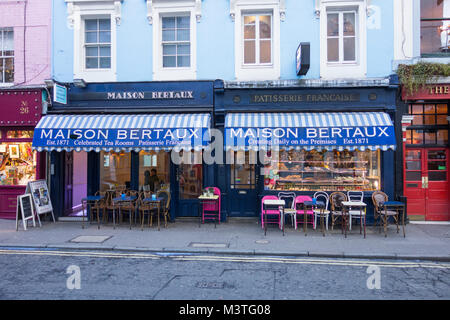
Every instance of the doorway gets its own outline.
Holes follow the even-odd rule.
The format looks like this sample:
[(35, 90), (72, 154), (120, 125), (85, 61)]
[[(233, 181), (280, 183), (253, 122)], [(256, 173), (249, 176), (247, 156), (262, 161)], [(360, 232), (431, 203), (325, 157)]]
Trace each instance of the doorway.
[(260, 168), (256, 163), (256, 152), (244, 151), (229, 151), (228, 156), (231, 161), (229, 167), (230, 168), (229, 173), (229, 199), (230, 217), (253, 217), (258, 216), (258, 204), (257, 197), (258, 193), (257, 172)]
[(405, 177), (404, 188), (408, 203), (408, 215), (413, 216), (419, 219), (434, 221), (449, 221), (449, 208), (448, 203), (449, 197), (448, 168), (449, 148), (407, 148), (405, 152)]
[(81, 199), (86, 197), (87, 193), (87, 153), (83, 151), (82, 152), (66, 151), (64, 157), (64, 200), (63, 202), (64, 216), (79, 217), (86, 215), (82, 208)]

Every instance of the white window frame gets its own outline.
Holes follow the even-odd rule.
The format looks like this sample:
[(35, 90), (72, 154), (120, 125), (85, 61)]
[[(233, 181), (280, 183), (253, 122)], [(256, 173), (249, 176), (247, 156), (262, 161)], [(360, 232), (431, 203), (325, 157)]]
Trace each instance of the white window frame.
[[(195, 80), (197, 77), (197, 26), (198, 12), (196, 6), (196, 2), (192, 0), (168, 1), (152, 2), (151, 19), (153, 26), (153, 80), (159, 81), (176, 80)], [(190, 67), (163, 67), (162, 40), (162, 18), (166, 17), (187, 16), (188, 14), (190, 18)]]
[[(90, 70), (102, 71), (111, 69), (111, 67), (109, 68), (101, 68), (100, 65), (100, 61), (99, 63), (99, 67), (97, 68), (87, 68), (86, 65), (86, 60), (87, 56), (86, 55), (86, 48), (89, 47), (96, 47), (99, 49), (97, 57), (98, 60), (101, 56), (100, 55), (100, 47), (103, 46), (109, 46), (110, 50), (110, 55), (109, 57), (111, 61), (111, 40), (110, 38), (110, 42), (106, 43), (106, 42), (88, 43), (85, 42), (86, 36), (86, 31), (85, 26), (86, 20), (94, 20), (98, 21), (102, 19), (110, 19), (106, 17), (107, 18), (87, 18), (83, 19), (84, 36), (83, 37), (83, 48), (84, 62), (84, 66), (85, 70), (87, 70), (92, 71)], [(99, 30), (99, 29), (95, 30), (98, 34)], [(110, 26), (111, 24), (111, 19), (110, 21)], [(111, 66), (111, 62), (110, 60), (110, 64)]]
[[(366, 10), (366, 1), (362, 0), (356, 1), (326, 0), (322, 0), (320, 6), (320, 77), (325, 79), (330, 78), (362, 78), (367, 76), (367, 53), (366, 24), (367, 17)], [(340, 61), (336, 62), (334, 61), (328, 62), (327, 37), (327, 29), (328, 13), (335, 13), (340, 13), (339, 17), (343, 17), (343, 12), (355, 12), (355, 24), (356, 28), (355, 33), (356, 37), (355, 46), (356, 51), (355, 54), (356, 61), (343, 61), (343, 47), (341, 39), (343, 43), (343, 32), (339, 33), (339, 55)], [(344, 25), (341, 22), (339, 26), (341, 32)]]
[[(262, 0), (255, 4), (254, 1), (246, 0), (236, 0), (231, 14), (234, 16), (235, 30), (235, 74), (236, 80), (279, 80), (281, 71), (280, 64), (280, 0)], [(244, 40), (244, 15), (266, 15), (271, 14), (271, 20), (272, 24), (271, 29), (272, 34), (271, 45), (271, 63), (257, 64), (244, 64), (244, 50), (243, 46)]]
[[(245, 13), (242, 15), (242, 19), (245, 19), (245, 16), (256, 16), (257, 18), (255, 21), (255, 63), (245, 63), (245, 60), (243, 60), (243, 66), (271, 66), (273, 58), (273, 27), (272, 29), (273, 21), (273, 17), (270, 12), (266, 13), (262, 12), (258, 13), (252, 13)], [(260, 38), (260, 23), (259, 16), (270, 15), (271, 29), (270, 41), (271, 45), (271, 61), (268, 63), (261, 63), (260, 44), (261, 39)], [(242, 37), (242, 55), (245, 59), (245, 41), (247, 40)], [(245, 31), (245, 24), (243, 20), (242, 27), (242, 35)]]
[(10, 27), (0, 27), (0, 50), (4, 44), (3, 41), (3, 32), (8, 31), (12, 31), (13, 33), (13, 56), (0, 56), (0, 60), (1, 59), (13, 58), (13, 70), (14, 72), (13, 77), (13, 81), (11, 82), (4, 82), (5, 78), (3, 73), (2, 82), (0, 82), (0, 87), (6, 87), (13, 86), (16, 79), (15, 78), (15, 56), (16, 52), (14, 44), (14, 40), (15, 32), (14, 28)]
[[(69, 27), (72, 27), (74, 31), (74, 68), (73, 79), (81, 78), (87, 82), (111, 82), (116, 81), (117, 75), (117, 71), (116, 66), (117, 62), (117, 46), (116, 27), (120, 20), (120, 1), (108, 0), (65, 0), (68, 5), (68, 21)], [(111, 67), (106, 69), (90, 69), (86, 68), (85, 53), (85, 19), (110, 19), (111, 27)]]

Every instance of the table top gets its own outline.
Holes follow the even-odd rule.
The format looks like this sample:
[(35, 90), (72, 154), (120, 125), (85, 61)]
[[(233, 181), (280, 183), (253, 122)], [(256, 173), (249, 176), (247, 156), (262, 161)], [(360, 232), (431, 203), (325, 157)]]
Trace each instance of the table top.
[(367, 206), (367, 204), (363, 202), (359, 201), (346, 201), (342, 202), (342, 205), (347, 206)]
[(402, 206), (406, 205), (402, 202), (398, 201), (387, 201), (383, 203), (380, 203), (380, 206)]
[(313, 203), (313, 201), (304, 201), (303, 204), (307, 206), (313, 206), (324, 207), (325, 205), (326, 204), (322, 201), (316, 201), (316, 204)]
[(285, 205), (285, 201), (283, 200), (267, 199), (269, 200), (264, 200), (264, 202), (263, 203), (267, 205), (278, 205), (283, 206)]
[(89, 196), (82, 198), (82, 201), (96, 201), (104, 199), (104, 196), (100, 195), (96, 196)]
[(215, 200), (219, 199), (219, 196), (218, 195), (208, 196), (207, 196), (202, 195), (198, 197), (198, 199), (203, 200)]
[(132, 201), (136, 199), (138, 197), (134, 196), (127, 196), (123, 198), (122, 197), (118, 197), (114, 198), (113, 199), (114, 202), (127, 201)]
[(147, 202), (160, 202), (166, 199), (163, 198), (161, 197), (158, 197), (154, 199), (152, 197), (149, 197), (142, 199), (142, 201)]

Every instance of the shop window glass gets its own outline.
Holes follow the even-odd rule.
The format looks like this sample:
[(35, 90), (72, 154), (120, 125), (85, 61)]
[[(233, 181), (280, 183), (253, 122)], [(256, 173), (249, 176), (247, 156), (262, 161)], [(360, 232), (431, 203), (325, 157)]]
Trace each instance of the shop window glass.
[(33, 138), (33, 130), (8, 130), (7, 133), (7, 138)]
[(30, 142), (26, 143), (4, 143), (0, 144), (0, 185), (25, 185), (30, 181), (36, 180), (36, 152), (32, 151)]
[(421, 32), (420, 36), (421, 40), (421, 54), (425, 55), (429, 54), (440, 55), (448, 55), (450, 42), (449, 36), (450, 30), (449, 10), (450, 2), (449, 0), (421, 0), (421, 5), (420, 9), (421, 17)]
[(436, 143), (440, 145), (447, 145), (448, 143), (448, 130), (437, 130), (437, 138)]
[(409, 181), (421, 181), (421, 172), (419, 171), (407, 171), (406, 174), (406, 180)]
[(446, 181), (447, 179), (447, 172), (445, 171), (441, 171), (443, 172), (429, 172), (428, 175), (429, 181)]
[(228, 156), (231, 161), (230, 169), (231, 171), (231, 188), (236, 189), (255, 189), (255, 170), (256, 156), (255, 152), (245, 151), (230, 151)]
[(417, 150), (407, 150), (406, 153), (406, 160), (420, 160), (421, 158), (421, 151)]
[[(153, 151), (139, 151), (139, 190), (145, 190), (156, 191), (160, 189), (164, 189), (170, 185), (170, 153), (162, 151), (157, 152)], [(157, 179), (152, 176), (152, 170), (156, 170), (155, 175), (156, 173)], [(146, 174), (149, 177), (146, 182)]]
[(425, 132), (425, 144), (435, 144), (436, 142), (436, 132)]
[(423, 144), (423, 131), (421, 130), (411, 130), (412, 136), (412, 144)]
[(380, 163), (379, 159), (380, 155), (379, 151), (339, 151), (335, 150), (331, 151), (304, 151), (292, 151), (280, 151), (278, 160), (268, 160), (269, 164), (265, 166), (265, 175), (264, 184), (265, 190), (321, 191), (337, 191), (360, 190), (368, 191), (380, 189)]
[(112, 189), (122, 189), (129, 188), (130, 183), (131, 171), (131, 153), (119, 152), (107, 152), (101, 151), (100, 154), (100, 185), (101, 191)]
[(184, 152), (182, 156), (183, 162), (178, 166), (177, 171), (177, 177), (179, 185), (179, 200), (190, 199), (197, 199), (201, 195), (203, 186), (202, 163), (202, 152), (193, 152)]

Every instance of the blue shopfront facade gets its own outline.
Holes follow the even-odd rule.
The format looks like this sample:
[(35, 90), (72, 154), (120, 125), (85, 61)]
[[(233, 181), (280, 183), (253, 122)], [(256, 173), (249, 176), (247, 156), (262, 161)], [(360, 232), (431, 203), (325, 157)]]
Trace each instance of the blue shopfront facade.
[[(54, 103), (39, 123), (34, 135), (33, 148), (49, 152), (49, 176), (52, 200), (56, 212), (61, 216), (69, 216), (77, 205), (76, 195), (77, 179), (85, 173), (82, 194), (93, 195), (98, 191), (116, 188), (122, 185), (131, 190), (142, 190), (146, 171), (156, 170), (160, 185), (171, 192), (171, 218), (186, 216), (196, 216), (198, 212), (198, 203), (197, 198), (203, 187), (214, 185), (214, 166), (203, 165), (201, 151), (209, 142), (209, 130), (213, 116), (213, 81), (192, 81), (176, 82), (89, 83), (79, 88), (72, 83), (64, 84), (67, 88), (67, 105)], [(180, 160), (184, 153), (186, 158), (189, 165)], [(181, 158), (172, 157), (172, 150)], [(193, 155), (200, 152), (200, 158)], [(84, 156), (85, 160), (76, 160)]]
[[(371, 196), (374, 190), (382, 190), (392, 199), (402, 196), (401, 145), (401, 117), (397, 111), (399, 101), (397, 80), (393, 77), (380, 80), (366, 80), (361, 82), (303, 81), (237, 82), (224, 82), (222, 87), (216, 85), (215, 94), (214, 125), (224, 133), (226, 164), (217, 166), (217, 184), (226, 195), (223, 201), (223, 210), (227, 216), (259, 216), (261, 209), (261, 198), (266, 195), (277, 195), (281, 192), (293, 192), (297, 195), (312, 195), (317, 191), (325, 191), (329, 194), (336, 191), (345, 192), (355, 190), (364, 191), (364, 200), (368, 205), (368, 221), (372, 221), (373, 213)], [(277, 150), (277, 159), (273, 159), (273, 150)]]

